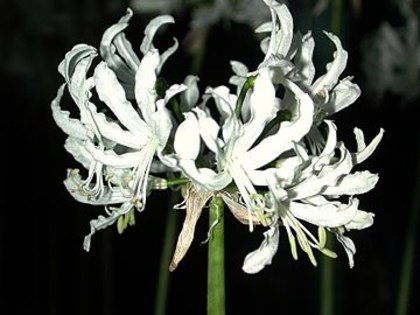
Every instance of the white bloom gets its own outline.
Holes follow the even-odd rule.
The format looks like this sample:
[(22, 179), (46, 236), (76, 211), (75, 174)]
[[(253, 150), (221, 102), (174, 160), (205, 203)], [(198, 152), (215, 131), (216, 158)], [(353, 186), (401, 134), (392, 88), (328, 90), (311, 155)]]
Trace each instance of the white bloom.
[[(207, 113), (200, 109), (195, 109), (195, 114), (191, 113), (187, 114), (185, 120), (179, 127), (175, 135), (175, 154), (172, 158), (176, 160), (176, 164), (183, 172), (199, 189), (214, 191), (223, 189), (233, 180), (241, 195), (249, 211), (250, 229), (252, 230), (252, 215), (254, 211), (259, 211), (259, 196), (253, 184), (252, 171), (265, 166), (293, 147), (293, 143), (300, 140), (309, 130), (312, 124), (313, 105), (309, 96), (301, 91), (292, 81), (284, 80), (284, 87), (291, 90), (295, 96), (289, 107), (294, 108), (292, 122), (285, 121), (281, 123), (277, 131), (261, 140), (259, 139), (268, 123), (272, 121), (280, 109), (278, 105), (279, 101), (275, 96), (275, 91), (270, 79), (268, 69), (261, 69), (255, 80), (254, 88), (249, 98), (244, 101), (250, 101), (249, 106), (243, 106), (251, 111), (245, 115), (248, 119), (243, 121), (236, 113), (238, 96), (230, 94), (228, 88), (221, 86), (217, 88), (208, 90), (214, 99), (222, 120), (222, 127)], [(214, 154), (217, 170), (204, 167), (197, 167), (196, 160), (199, 152), (200, 136), (207, 148)]]
[[(300, 221), (304, 221), (319, 227), (322, 231), (326, 229), (336, 234), (339, 241), (343, 244), (349, 259), (350, 268), (354, 263), (353, 258), (355, 247), (350, 238), (343, 235), (346, 230), (366, 228), (373, 224), (373, 213), (366, 212), (358, 209), (359, 201), (353, 195), (362, 194), (372, 189), (378, 181), (378, 175), (366, 171), (351, 173), (353, 167), (366, 159), (375, 149), (382, 137), (383, 129), (367, 147), (360, 129), (354, 129), (359, 150), (355, 153), (350, 153), (346, 148), (343, 143), (337, 142), (336, 127), (331, 121), (326, 120), (329, 132), (325, 147), (319, 156), (310, 156), (302, 145), (296, 144), (295, 150), (296, 155), (281, 159), (277, 162), (275, 168), (269, 168), (254, 175), (254, 179), (260, 178), (261, 181), (267, 181), (269, 188), (265, 203), (268, 211), (272, 213), (274, 218), (278, 218), (287, 231), (293, 257), (297, 260), (296, 237), (301, 248), (308, 256), (313, 264), (316, 265), (316, 260), (311, 249), (316, 249), (334, 258), (334, 254), (325, 248), (325, 237), (316, 237)], [(348, 202), (343, 202), (342, 196), (348, 196)], [(337, 148), (340, 152), (339, 157), (334, 156)], [(265, 251), (257, 255), (268, 255)], [(274, 244), (270, 244), (270, 248), (275, 248)], [(259, 261), (264, 261), (263, 257), (259, 257)], [(277, 230), (279, 225), (273, 225)], [(270, 257), (274, 254), (270, 252)]]
[(382, 23), (378, 30), (364, 39), (361, 46), (363, 59), (362, 68), (365, 78), (366, 89), (377, 103), (381, 102), (389, 93), (398, 96), (403, 105), (417, 98), (420, 94), (419, 83), (420, 85), (420, 64), (419, 19), (417, 14), (407, 8), (401, 10), (405, 20), (405, 25), (399, 28), (391, 26), (388, 22)]
[[(130, 10), (127, 15), (105, 32), (101, 45), (101, 54), (105, 60), (96, 66), (92, 77), (87, 78), (88, 71), (96, 52), (94, 48), (84, 44), (76, 45), (65, 57), (58, 69), (66, 81), (60, 88), (52, 104), (53, 117), (58, 125), (68, 136), (65, 147), (89, 172), (87, 179), (82, 179), (77, 170), (70, 170), (65, 185), (74, 198), (81, 202), (106, 206), (107, 217), (101, 216), (91, 222), (91, 232), (85, 239), (84, 248), (89, 251), (91, 237), (96, 230), (104, 228), (119, 220), (119, 230), (124, 229), (124, 225), (132, 221), (132, 210), (136, 208), (140, 211), (144, 211), (148, 189), (149, 173), (156, 154), (160, 155), (167, 143), (172, 129), (172, 117), (166, 106), (171, 98), (185, 89), (185, 85), (174, 85), (168, 88), (163, 98), (158, 99), (155, 85), (160, 68), (171, 53), (171, 49), (162, 54), (152, 45), (153, 36), (160, 25), (171, 21), (170, 17), (160, 17), (151, 21), (146, 28), (145, 37), (141, 46), (143, 57), (138, 59), (122, 32), (131, 16)], [(59, 108), (66, 85), (80, 113), (80, 118), (70, 118), (70, 113)], [(95, 104), (90, 101), (92, 92), (96, 92), (101, 103)], [(135, 104), (127, 99), (126, 94), (135, 96)]]

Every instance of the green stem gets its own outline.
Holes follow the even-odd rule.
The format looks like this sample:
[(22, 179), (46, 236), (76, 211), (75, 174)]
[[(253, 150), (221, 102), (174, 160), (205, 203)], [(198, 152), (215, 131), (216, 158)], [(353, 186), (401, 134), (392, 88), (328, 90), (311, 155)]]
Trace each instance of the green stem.
[(241, 114), (243, 103), (245, 99), (247, 92), (252, 88), (253, 88), (256, 77), (257, 76), (251, 76), (247, 78), (241, 90), (236, 103), (235, 112), (236, 117), (238, 117), (239, 118)]
[[(320, 315), (331, 315), (335, 314), (334, 310), (335, 304), (335, 295), (334, 282), (335, 275), (334, 260), (328, 256), (322, 255), (320, 261), (320, 297)], [(334, 246), (334, 239), (329, 238), (327, 243), (327, 248), (333, 250)]]
[(208, 271), (207, 306), (207, 315), (225, 315), (225, 290), (224, 267), (224, 204), (222, 198), (218, 197), (213, 197), (210, 202), (209, 217), (209, 225), (211, 230), (211, 234), (209, 239), (208, 256)]
[(158, 279), (157, 284), (157, 292), (155, 302), (154, 315), (165, 315), (167, 306), (167, 300), (169, 289), (170, 276), (169, 267), (170, 262), (173, 251), (176, 238), (177, 212), (172, 209), (173, 205), (179, 202), (180, 198), (180, 193), (177, 191), (172, 191), (169, 202), (168, 212), (161, 256), (160, 263)]
[(411, 211), (407, 231), (404, 250), (401, 267), (400, 275), (400, 279), (396, 311), (396, 315), (404, 315), (408, 314), (408, 311), (410, 299), (410, 292), (411, 282), (413, 275), (415, 253), (417, 224), (419, 214), (420, 204), (420, 146), (419, 148), (417, 158), (418, 162), (417, 169), (416, 184), (413, 193), (413, 198)]
[[(334, 261), (329, 257), (322, 255), (320, 263), (320, 276), (321, 280), (320, 287), (320, 315), (331, 315), (335, 314), (335, 291), (334, 287), (335, 279), (335, 274)], [(342, 15), (343, 9), (342, 11), (343, 1), (341, 0), (333, 0), (332, 2), (331, 23), (330, 27), (332, 32), (338, 36), (341, 31)], [(335, 242), (333, 238), (329, 238), (327, 243), (327, 247), (334, 252)]]
[(342, 9), (343, 5), (343, 1), (341, 0), (333, 0), (332, 3), (331, 23), (331, 31), (336, 35), (340, 34), (341, 30), (342, 14), (343, 10)]

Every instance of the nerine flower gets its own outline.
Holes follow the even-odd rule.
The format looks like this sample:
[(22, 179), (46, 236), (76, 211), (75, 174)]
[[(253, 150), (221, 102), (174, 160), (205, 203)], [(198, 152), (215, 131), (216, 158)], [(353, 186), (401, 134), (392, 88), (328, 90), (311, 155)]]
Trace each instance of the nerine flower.
[[(126, 16), (106, 31), (101, 42), (100, 53), (105, 61), (100, 61), (95, 67), (93, 76), (88, 77), (88, 71), (97, 53), (95, 48), (84, 44), (76, 45), (65, 57), (58, 69), (65, 81), (51, 105), (55, 122), (68, 136), (65, 147), (70, 154), (88, 170), (88, 177), (83, 179), (77, 170), (69, 170), (65, 185), (68, 190), (75, 199), (81, 202), (98, 205), (105, 205), (107, 216), (101, 216), (90, 222), (91, 228), (90, 234), (85, 237), (84, 248), (89, 251), (91, 237), (97, 230), (105, 228), (118, 220), (119, 231), (123, 230), (128, 223), (132, 223), (134, 209), (141, 211), (145, 209), (150, 169), (154, 166), (155, 171), (163, 168), (156, 157), (165, 148), (173, 126), (173, 119), (166, 105), (173, 96), (185, 90), (185, 85), (171, 85), (163, 97), (159, 99), (155, 86), (160, 69), (167, 57), (174, 51), (174, 47), (161, 54), (152, 44), (153, 37), (160, 25), (173, 22), (170, 16), (161, 16), (151, 21), (146, 28), (141, 50), (143, 57), (139, 60), (122, 32), (132, 14), (130, 9)], [(63, 110), (59, 105), (66, 87), (81, 116), (73, 118), (68, 111)], [(100, 102), (95, 103), (91, 100), (92, 92), (96, 92)], [(134, 102), (130, 101), (126, 96), (134, 96)]]
[[(165, 178), (153, 176), (167, 171), (181, 175), (185, 200), (179, 207), (186, 209), (186, 216), (170, 268), (174, 269), (187, 251), (193, 239), (196, 224), (208, 200), (215, 195), (220, 195), (236, 218), (253, 230), (256, 223), (267, 227), (261, 247), (245, 256), (243, 271), (255, 274), (269, 264), (277, 251), (281, 225), (286, 229), (293, 257), (298, 257), (296, 241), (315, 266), (316, 262), (313, 249), (335, 258), (335, 253), (325, 247), (327, 232), (333, 233), (344, 248), (352, 268), (355, 245), (345, 232), (350, 230), (368, 228), (373, 222), (374, 214), (359, 209), (359, 201), (355, 196), (371, 190), (378, 180), (378, 175), (365, 171), (354, 171), (354, 167), (370, 156), (382, 138), (383, 130), (367, 145), (361, 130), (354, 128), (358, 150), (352, 153), (337, 138), (337, 126), (327, 117), (353, 103), (360, 94), (360, 88), (349, 77), (339, 80), (347, 64), (347, 54), (336, 35), (325, 33), (335, 45), (336, 51), (324, 74), (316, 78), (313, 56), (315, 44), (311, 34), (294, 34), (292, 17), (286, 5), (272, 0), (263, 0), (273, 19), (257, 28), (257, 32), (271, 34), (260, 43), (265, 56), (256, 70), (252, 71), (238, 61), (230, 62), (234, 73), (229, 82), (234, 86), (232, 91), (228, 86), (208, 87), (200, 101), (196, 76), (187, 76), (184, 83), (162, 88), (158, 76), (164, 63), (178, 47), (177, 43), (161, 54), (153, 45), (153, 38), (160, 26), (174, 21), (170, 16), (161, 16), (148, 23), (140, 49), (142, 57), (137, 56), (123, 32), (131, 17), (131, 11), (105, 32), (100, 47), (101, 61), (95, 65), (92, 77), (89, 71), (97, 54), (96, 49), (84, 44), (76, 45), (65, 57), (58, 68), (65, 81), (51, 105), (55, 121), (68, 136), (64, 147), (89, 173), (84, 179), (77, 170), (69, 170), (65, 185), (75, 199), (84, 203), (105, 205), (107, 214), (91, 221), (91, 232), (86, 236), (84, 246), (88, 251), (93, 233), (115, 223), (120, 231), (133, 222), (135, 209), (143, 211), (151, 188), (166, 188)], [(77, 107), (80, 117), (75, 117), (59, 105), (66, 88)], [(318, 236), (314, 235), (308, 224), (318, 227)], [(180, 93), (180, 102), (173, 105), (173, 97)], [(170, 103), (174, 106), (172, 112), (167, 108)]]
[[(293, 22), (286, 6), (273, 1), (265, 1), (270, 8), (273, 18), (271, 24), (260, 27), (259, 31), (271, 30), (271, 37), (262, 46), (266, 56), (256, 71), (250, 73), (246, 66), (238, 62), (231, 62), (235, 74), (230, 81), (238, 87), (232, 95), (225, 85), (206, 91), (214, 100), (220, 115), (220, 121), (215, 120), (209, 112), (199, 109), (187, 114), (185, 120), (175, 134), (175, 154), (176, 164), (198, 189), (203, 191), (226, 190), (228, 184), (233, 183), (241, 198), (239, 202), (224, 198), (229, 207), (246, 209), (251, 230), (256, 217), (258, 222), (270, 227), (260, 248), (246, 256), (243, 268), (246, 272), (255, 273), (271, 262), (278, 246), (279, 226), (283, 225), (287, 231), (293, 256), (297, 259), (296, 240), (315, 266), (316, 262), (312, 247), (334, 258), (336, 254), (325, 248), (325, 230), (335, 234), (344, 247), (352, 268), (355, 247), (351, 239), (343, 235), (346, 230), (366, 228), (373, 223), (373, 214), (358, 209), (359, 200), (352, 196), (370, 191), (375, 185), (379, 177), (366, 171), (351, 173), (353, 167), (367, 158), (374, 150), (382, 138), (382, 129), (368, 147), (364, 142), (362, 130), (355, 129), (358, 148), (356, 153), (350, 153), (343, 143), (337, 141), (335, 124), (324, 118), (353, 103), (360, 94), (360, 88), (348, 77), (338, 82), (347, 62), (347, 55), (336, 35), (326, 33), (337, 47), (334, 59), (327, 67), (327, 72), (314, 81), (315, 69), (312, 60), (314, 43), (310, 33), (302, 37), (293, 38)], [(213, 154), (216, 168), (198, 167), (196, 162), (200, 146), (200, 138)], [(319, 227), (320, 234), (317, 239), (299, 220), (305, 221)], [(326, 140), (318, 128), (325, 122), (328, 128), (328, 134)], [(283, 90), (283, 97), (276, 96), (276, 90), (281, 86)], [(349, 196), (347, 202), (342, 201), (341, 195)], [(289, 118), (280, 119), (285, 112)]]
[(381, 102), (388, 94), (398, 96), (403, 105), (417, 98), (420, 94), (420, 89), (418, 88), (420, 81), (420, 63), (419, 20), (418, 13), (404, 4), (401, 4), (401, 13), (404, 19), (404, 25), (400, 27), (395, 27), (387, 22), (383, 22), (378, 29), (364, 39), (361, 46), (363, 59), (362, 65), (362, 69), (364, 73), (366, 89), (377, 103)]

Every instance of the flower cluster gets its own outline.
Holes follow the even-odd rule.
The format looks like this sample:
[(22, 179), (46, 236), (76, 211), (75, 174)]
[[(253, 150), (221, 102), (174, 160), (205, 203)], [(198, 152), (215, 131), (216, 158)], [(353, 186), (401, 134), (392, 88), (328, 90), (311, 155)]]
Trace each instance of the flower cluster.
[[(101, 59), (89, 74), (98, 50), (88, 45), (78, 44), (67, 54), (58, 68), (65, 81), (51, 105), (55, 122), (68, 136), (64, 148), (87, 170), (84, 178), (77, 169), (70, 169), (64, 183), (71, 195), (80, 202), (105, 206), (106, 215), (90, 221), (91, 231), (85, 238), (84, 249), (89, 250), (92, 234), (115, 223), (120, 232), (134, 222), (134, 213), (145, 209), (147, 196), (155, 189), (165, 189), (175, 185), (181, 186), (186, 200), (176, 207), (186, 209), (186, 216), (170, 268), (174, 269), (186, 253), (193, 239), (195, 226), (208, 200), (213, 196), (220, 196), (235, 217), (252, 231), (257, 224), (265, 229), (262, 245), (244, 258), (243, 270), (248, 273), (257, 273), (271, 262), (278, 248), (280, 228), (286, 229), (293, 257), (298, 258), (298, 246), (316, 266), (315, 250), (334, 258), (336, 253), (325, 247), (327, 234), (332, 233), (343, 246), (352, 267), (355, 245), (345, 233), (354, 229), (363, 229), (372, 225), (374, 214), (359, 209), (359, 200), (354, 196), (371, 190), (378, 181), (378, 175), (365, 171), (354, 171), (355, 166), (370, 156), (382, 138), (383, 130), (367, 145), (360, 129), (354, 128), (357, 149), (353, 153), (337, 137), (337, 127), (329, 116), (353, 103), (361, 93), (351, 77), (340, 78), (345, 68), (348, 56), (336, 35), (325, 33), (337, 48), (324, 74), (317, 76), (313, 62), (315, 44), (310, 32), (304, 35), (294, 34), (292, 17), (286, 5), (272, 0), (263, 0), (273, 19), (257, 28), (256, 32), (269, 35), (260, 43), (265, 56), (256, 69), (251, 71), (241, 62), (231, 61), (233, 74), (227, 86), (207, 87), (201, 97), (197, 84), (198, 78), (188, 74), (183, 83), (169, 85), (159, 76), (161, 68), (177, 48), (177, 43), (162, 53), (153, 44), (154, 35), (163, 24), (173, 23), (172, 16), (162, 15), (152, 20), (145, 29), (139, 57), (133, 50), (123, 31), (127, 26), (132, 15), (131, 10), (104, 33), (99, 50)], [(64, 92), (69, 93), (79, 112), (78, 118), (60, 106)], [(318, 228), (316, 235), (310, 229)]]
[(393, 95), (398, 97), (401, 101), (402, 106), (416, 99), (420, 96), (420, 89), (418, 88), (420, 81), (420, 38), (419, 11), (414, 9), (405, 2), (400, 5), (400, 10), (404, 25), (401, 27), (395, 27), (387, 22), (383, 22), (378, 29), (364, 39), (362, 43), (362, 51), (363, 59), (362, 68), (365, 78), (366, 90), (372, 97), (378, 103), (382, 102), (387, 95)]

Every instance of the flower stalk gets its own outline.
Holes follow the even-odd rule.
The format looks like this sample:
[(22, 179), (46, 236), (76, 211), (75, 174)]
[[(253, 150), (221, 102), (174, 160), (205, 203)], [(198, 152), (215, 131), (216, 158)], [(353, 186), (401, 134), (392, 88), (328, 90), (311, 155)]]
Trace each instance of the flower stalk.
[(223, 198), (214, 196), (210, 201), (209, 218), (210, 234), (208, 250), (208, 277), (207, 300), (207, 315), (225, 315), (225, 290), (224, 267), (224, 207)]

